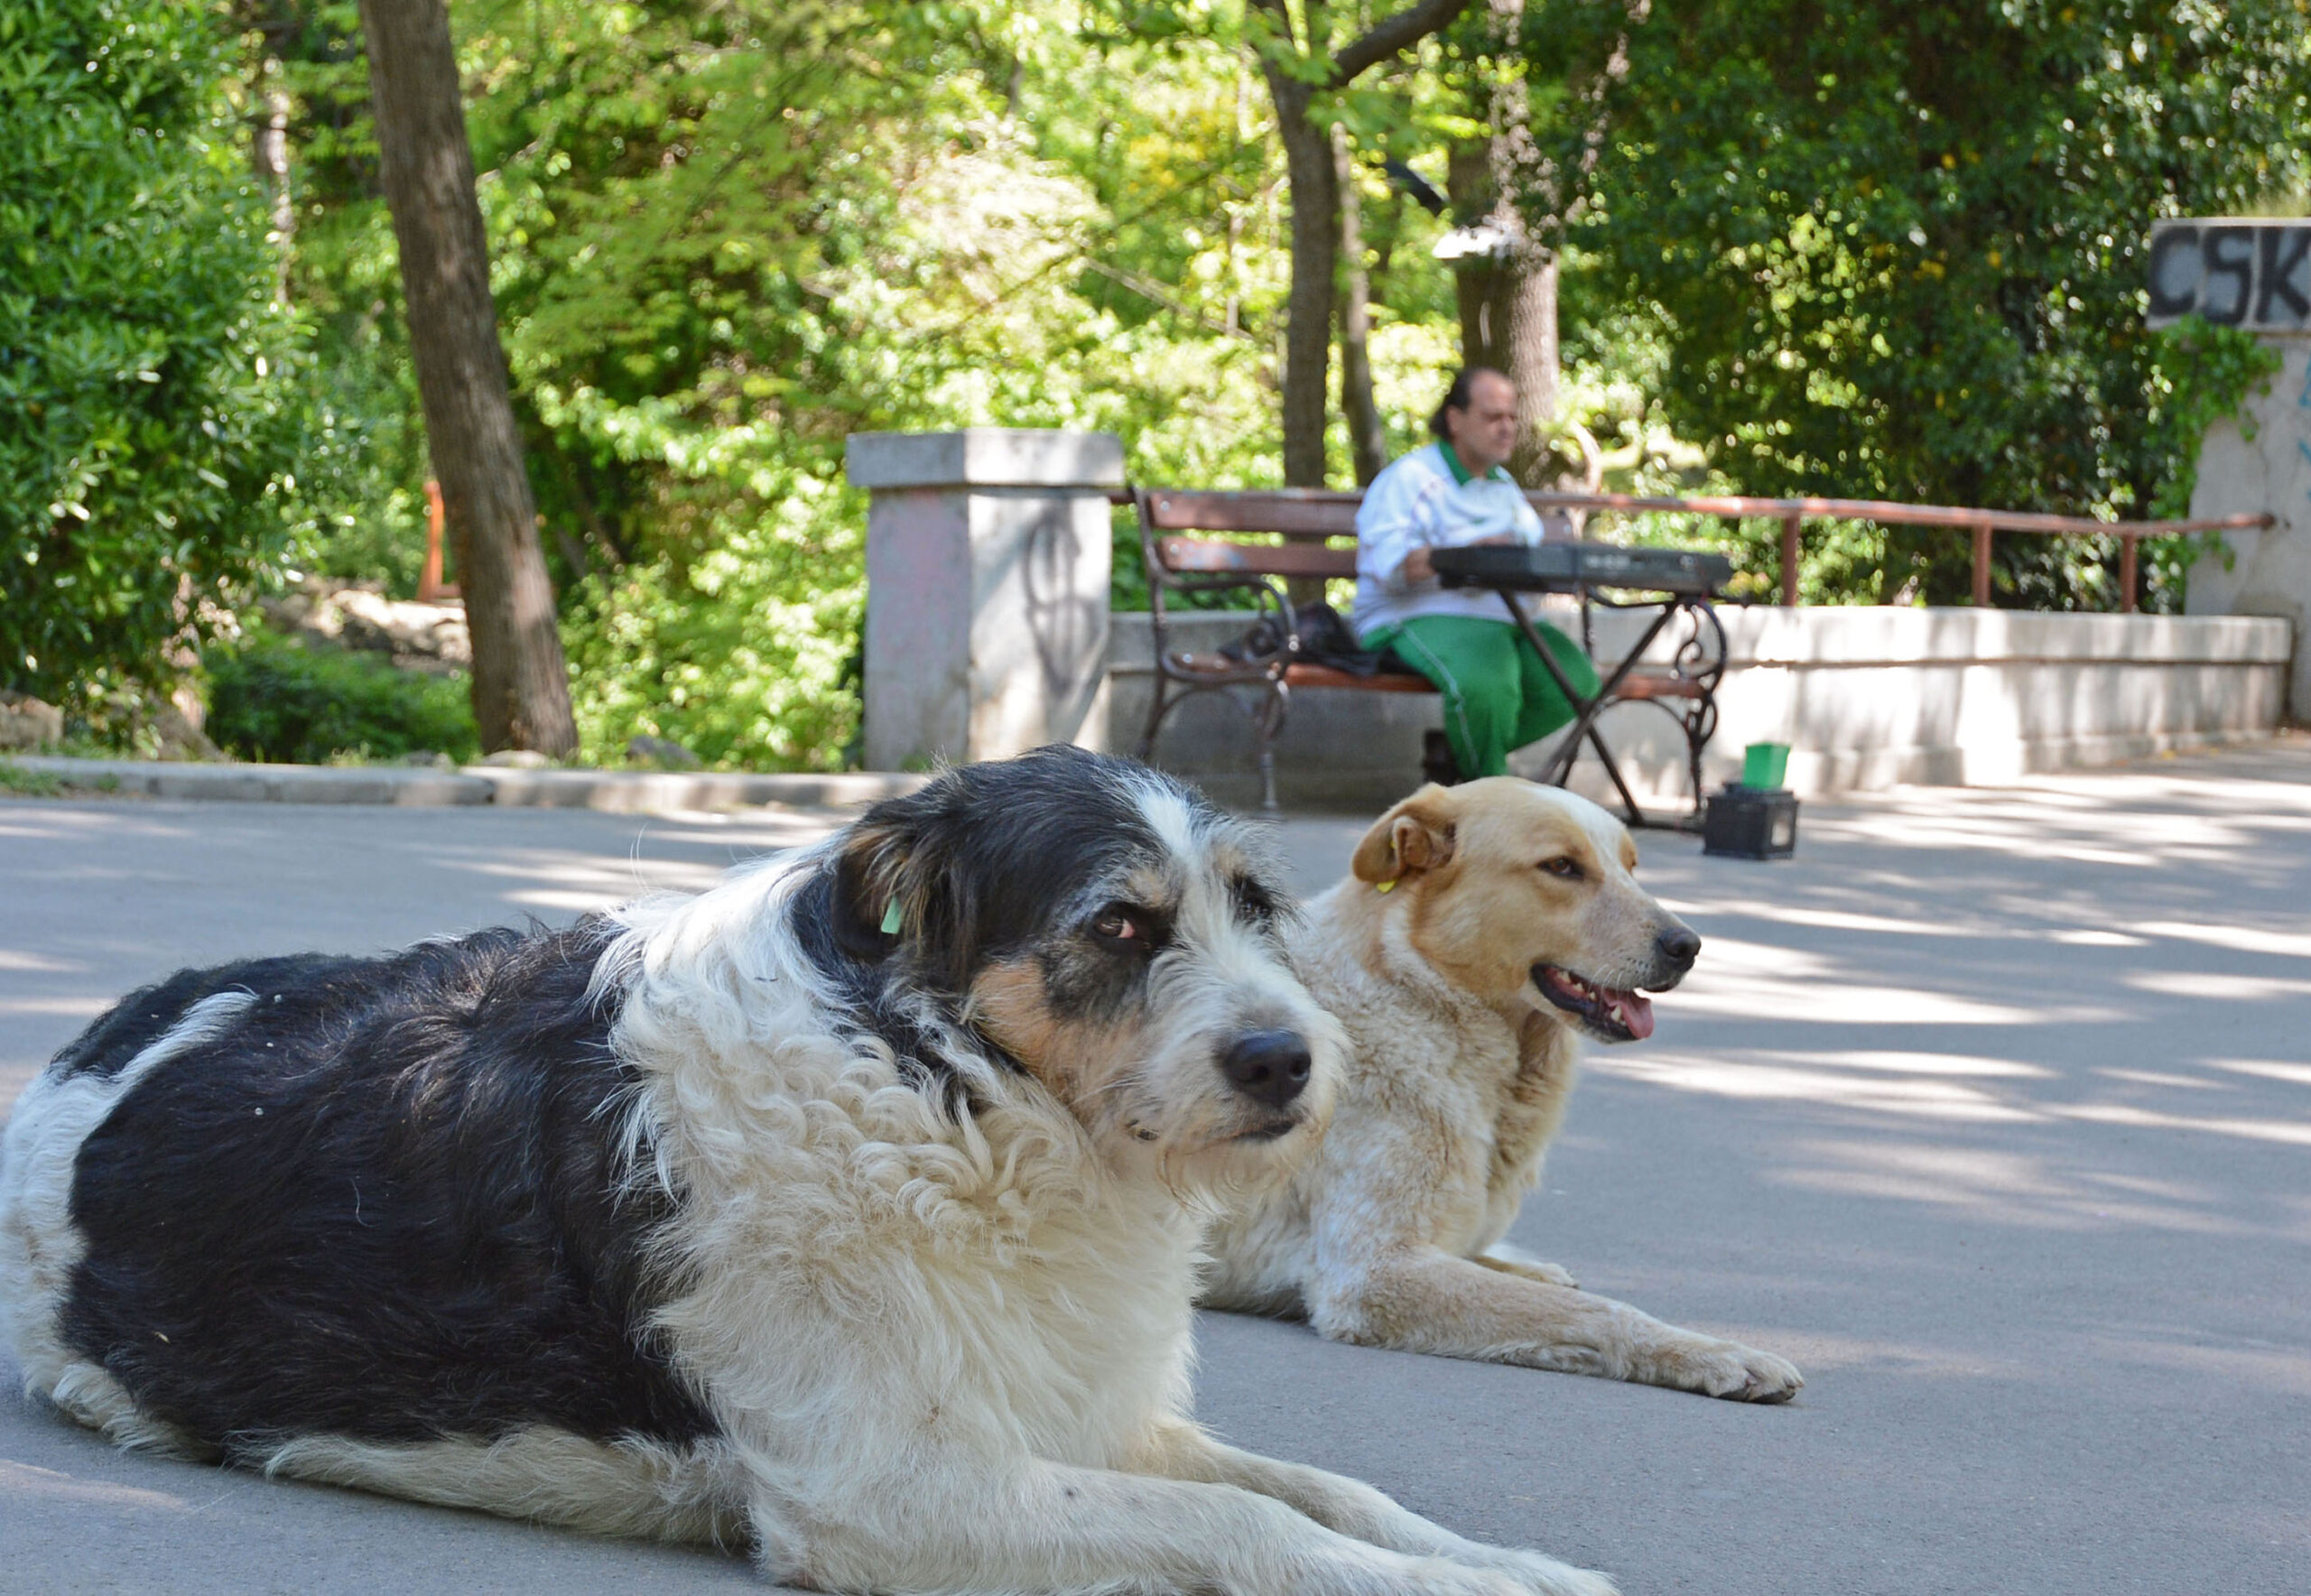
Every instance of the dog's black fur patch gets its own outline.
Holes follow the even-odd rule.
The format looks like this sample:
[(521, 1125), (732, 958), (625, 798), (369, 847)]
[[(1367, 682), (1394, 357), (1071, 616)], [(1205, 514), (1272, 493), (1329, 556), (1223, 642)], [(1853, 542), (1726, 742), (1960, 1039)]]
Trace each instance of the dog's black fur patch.
[(70, 1215), (88, 1243), (60, 1314), (65, 1341), (121, 1381), (144, 1410), (227, 1455), (246, 1455), (291, 1435), (328, 1433), (382, 1442), (496, 1436), (529, 1423), (551, 1423), (600, 1440), (626, 1434), (682, 1443), (712, 1434), (712, 1420), (669, 1369), (645, 1320), (658, 1294), (645, 1254), (670, 1204), (662, 1192), (621, 1180), (618, 1110), (636, 1084), (606, 1045), (611, 1007), (587, 995), (609, 931), (597, 922), (555, 934), (494, 931), (374, 960), (306, 956), (184, 972), (127, 998), (60, 1055), (63, 1069), (112, 1075), (203, 997), (240, 988), (255, 1001), (218, 1035), (133, 1084), (79, 1153)]

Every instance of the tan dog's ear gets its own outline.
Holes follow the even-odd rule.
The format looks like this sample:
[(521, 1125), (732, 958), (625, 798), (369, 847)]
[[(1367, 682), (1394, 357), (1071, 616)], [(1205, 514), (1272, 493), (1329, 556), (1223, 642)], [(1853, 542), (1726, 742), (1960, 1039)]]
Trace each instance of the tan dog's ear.
[(1406, 875), (1439, 868), (1450, 860), (1454, 848), (1454, 823), (1449, 811), (1448, 789), (1432, 784), (1424, 786), (1380, 817), (1360, 842), (1350, 863), (1356, 878), (1378, 886), (1392, 884)]

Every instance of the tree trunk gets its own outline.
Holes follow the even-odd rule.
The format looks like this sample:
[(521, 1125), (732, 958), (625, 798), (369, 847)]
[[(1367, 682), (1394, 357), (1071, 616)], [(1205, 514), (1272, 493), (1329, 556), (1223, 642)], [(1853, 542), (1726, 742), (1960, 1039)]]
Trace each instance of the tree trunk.
[[(1259, 54), (1286, 157), (1292, 256), (1283, 393), (1284, 474), (1286, 486), (1321, 487), (1326, 483), (1324, 439), (1339, 237), (1339, 187), (1329, 135), (1312, 116), (1317, 93), (1342, 89), (1366, 70), (1408, 50), (1452, 22), (1469, 0), (1418, 0), (1375, 23), (1360, 36), (1326, 57), (1330, 26), (1328, 8), (1319, 0), (1307, 0), (1296, 23), (1287, 0), (1250, 0), (1270, 33)], [(1295, 38), (1295, 28), (1304, 25), (1305, 40)]]
[(577, 747), (566, 670), (488, 283), (487, 251), (445, 0), (360, 0), (383, 181), (393, 220), (431, 459), (441, 485), (473, 648), (472, 701), (485, 749), (524, 748), (562, 756)]
[(1503, 367), (1517, 385), (1519, 396), (1519, 436), (1508, 464), (1512, 476), (1527, 487), (1545, 487), (1555, 457), (1549, 442), (1559, 418), (1560, 362), (1557, 318), (1558, 263), (1553, 253), (1528, 241), (1504, 263), (1508, 359)]
[(1548, 185), (1530, 130), (1527, 91), (1515, 48), (1523, 0), (1492, 0), (1494, 29), (1502, 55), (1491, 64), (1488, 139), (1454, 151), (1447, 172), (1455, 215), (1463, 224), (1490, 227), (1496, 242), (1490, 254), (1462, 256), (1455, 275), (1465, 364), (1490, 366), (1510, 376), (1519, 393), (1518, 440), (1508, 463), (1511, 475), (1527, 487), (1545, 487), (1553, 457), (1548, 440), (1557, 420), (1561, 372), (1557, 317), (1558, 264), (1555, 253), (1532, 235), (1523, 207)]
[(256, 97), (264, 110), (252, 143), (252, 157), (260, 188), (268, 192), (273, 237), (270, 241), (277, 254), (273, 297), (275, 303), (287, 303), (296, 211), (291, 187), (287, 135), (292, 105), (284, 87), (281, 61), (268, 51), (258, 60)]
[(1291, 78), (1273, 62), (1263, 62), (1285, 153), (1290, 197), (1291, 281), (1287, 301), (1285, 359), (1282, 387), (1284, 479), (1286, 486), (1321, 487), (1326, 485), (1325, 440), (1338, 236), (1338, 187), (1328, 137), (1310, 117), (1313, 86)]
[(1526, 242), (1494, 257), (1464, 257), (1454, 273), (1461, 320), (1463, 365), (1491, 367), (1509, 376), (1518, 389), (1519, 429), (1517, 447), (1508, 463), (1512, 476), (1527, 487), (1544, 487), (1554, 455), (1547, 441), (1557, 419), (1561, 371), (1557, 321), (1558, 263), (1551, 253)]
[(1335, 124), (1332, 131), (1336, 184), (1341, 217), (1341, 253), (1344, 272), (1344, 292), (1341, 310), (1342, 409), (1348, 427), (1355, 478), (1360, 486), (1368, 486), (1387, 464), (1386, 432), (1375, 399), (1369, 350), (1369, 283), (1364, 259), (1360, 198), (1350, 140), (1344, 126)]

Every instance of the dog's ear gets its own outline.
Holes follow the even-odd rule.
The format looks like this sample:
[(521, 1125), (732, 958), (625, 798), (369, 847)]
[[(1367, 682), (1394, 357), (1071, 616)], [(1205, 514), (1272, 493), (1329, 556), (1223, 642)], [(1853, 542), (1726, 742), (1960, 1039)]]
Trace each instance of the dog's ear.
[(918, 793), (877, 804), (857, 821), (844, 839), (834, 867), (831, 914), (835, 943), (847, 956), (864, 963), (879, 963), (904, 951), (909, 953), (917, 977), (951, 987), (959, 983), (978, 951), (977, 911), (969, 873), (958, 867), (956, 839), (967, 829), (970, 798), (958, 774), (946, 770)]
[(911, 903), (908, 864), (914, 830), (903, 815), (883, 815), (878, 809), (852, 825), (835, 863), (831, 909), (834, 941), (849, 959), (877, 964), (897, 950), (909, 926), (921, 927), (921, 903)]
[(1422, 787), (1378, 819), (1360, 843), (1352, 858), (1351, 869), (1357, 879), (1378, 886), (1390, 884), (1409, 874), (1437, 868), (1449, 861), (1454, 849), (1455, 831), (1447, 789), (1432, 784)]

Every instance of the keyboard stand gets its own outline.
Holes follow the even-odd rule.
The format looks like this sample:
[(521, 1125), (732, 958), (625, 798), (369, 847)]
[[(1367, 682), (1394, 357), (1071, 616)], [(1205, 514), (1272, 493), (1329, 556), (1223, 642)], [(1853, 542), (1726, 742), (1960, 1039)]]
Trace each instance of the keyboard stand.
[[(1594, 657), (1590, 616), (1593, 589), (1603, 584), (1580, 579), (1499, 577), (1452, 584), (1488, 587), (1497, 593), (1575, 712), (1575, 719), (1562, 738), (1542, 778), (1546, 784), (1564, 785), (1585, 745), (1592, 748), (1620, 800), (1625, 820), (1631, 827), (1699, 832), (1703, 799), (1700, 765), (1702, 752), (1718, 724), (1714, 691), (1726, 666), (1724, 630), (1708, 597), (1685, 592), (1634, 605), (1593, 600), (1612, 608), (1653, 608), (1658, 611), (1636, 645), (1610, 669), (1595, 694), (1585, 698), (1574, 687), (1546, 646), (1517, 596), (1519, 592), (1575, 591), (1582, 601), (1582, 647)], [(1694, 810), (1685, 816), (1652, 818), (1638, 803), (1596, 722), (1603, 710), (1617, 702), (1652, 702), (1679, 720), (1686, 739)], [(1675, 692), (1626, 692), (1633, 670), (1663, 631), (1681, 615), (1690, 620), (1692, 633), (1675, 655)], [(1665, 701), (1673, 698), (1691, 706), (1680, 713)]]

